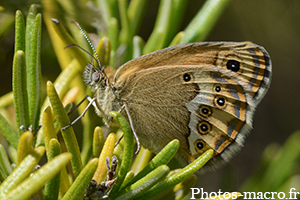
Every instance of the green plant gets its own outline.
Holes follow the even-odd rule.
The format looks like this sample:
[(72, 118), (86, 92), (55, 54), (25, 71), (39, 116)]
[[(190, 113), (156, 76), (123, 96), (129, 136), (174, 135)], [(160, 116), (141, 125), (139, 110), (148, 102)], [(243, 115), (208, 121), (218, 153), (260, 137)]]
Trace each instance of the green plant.
[[(129, 2), (125, 0), (102, 0), (94, 1), (96, 11), (84, 5), (84, 1), (78, 1), (78, 5), (70, 1), (43, 0), (43, 18), (47, 28), (62, 71), (54, 82), (47, 82), (47, 98), (42, 94), (41, 68), (40, 59), (42, 15), (38, 13), (35, 4), (31, 7), (27, 16), (26, 23), (22, 13), (17, 11), (15, 17), (15, 53), (13, 65), (13, 92), (0, 97), (0, 128), (8, 144), (0, 145), (0, 197), (8, 199), (21, 199), (34, 197), (42, 199), (82, 199), (84, 193), (95, 195), (93, 189), (99, 186), (93, 186), (91, 182), (92, 178), (98, 182), (113, 183), (113, 187), (100, 187), (101, 196), (113, 199), (137, 199), (141, 198), (182, 199), (190, 192), (190, 188), (195, 185), (197, 177), (193, 174), (210, 159), (212, 152), (208, 151), (190, 165), (178, 172), (170, 170), (169, 162), (179, 148), (179, 142), (175, 140), (169, 143), (159, 154), (152, 158), (151, 153), (143, 148), (133, 161), (133, 140), (130, 127), (126, 121), (119, 113), (113, 112), (113, 116), (120, 125), (125, 137), (116, 148), (115, 143), (120, 136), (120, 130), (111, 130), (109, 135), (105, 138), (100, 127), (104, 124), (99, 119), (95, 120), (93, 111), (88, 111), (86, 115), (82, 120), (83, 128), (82, 134), (72, 128), (60, 132), (60, 128), (70, 123), (69, 118), (66, 113), (70, 112), (70, 102), (74, 101), (78, 104), (90, 92), (81, 81), (81, 74), (90, 57), (77, 48), (64, 48), (69, 44), (78, 44), (86, 49), (89, 47), (77, 27), (69, 23), (72, 20), (81, 20), (82, 13), (86, 14), (88, 24), (96, 16), (101, 18), (95, 23), (98, 30), (97, 37), (101, 39), (97, 46), (97, 52), (103, 66), (111, 66), (115, 69), (126, 61), (159, 49), (177, 44), (204, 40), (230, 0), (208, 0), (184, 31), (178, 32), (183, 15), (186, 1), (182, 0), (162, 0), (160, 6), (154, 29), (148, 41), (144, 42), (141, 37), (136, 35), (142, 20), (142, 16), (148, 1), (133, 0)], [(264, 153), (261, 166), (256, 174), (248, 179), (242, 187), (241, 191), (283, 191), (287, 193), (292, 184), (299, 183), (299, 177), (295, 171), (299, 157), (299, 133), (295, 133), (281, 149), (273, 146), (268, 147)], [(118, 179), (107, 177), (107, 173), (113, 173), (113, 167), (107, 170), (106, 157), (112, 159), (112, 155), (116, 155), (118, 162)], [(36, 171), (36, 166), (45, 152), (49, 161)], [(12, 16), (0, 25), (0, 36), (13, 20)], [(15, 108), (15, 119), (9, 117), (7, 107), (13, 103)], [(80, 148), (77, 139), (78, 134), (84, 137)], [(81, 114), (87, 104), (85, 102), (78, 109)], [(43, 127), (34, 135), (38, 128), (40, 123)], [(22, 124), (26, 131), (18, 129)], [(63, 102), (59, 99), (64, 97)], [(274, 159), (271, 155), (276, 155)]]
[[(299, 166), (300, 152), (300, 132), (296, 131), (295, 133), (291, 134), (282, 146), (278, 145), (277, 143), (273, 143), (267, 146), (261, 157), (261, 162), (258, 166), (257, 171), (250, 177), (245, 181), (241, 187), (241, 191), (246, 192), (256, 192), (257, 198), (260, 198), (259, 195), (269, 192), (267, 197), (269, 198), (280, 199), (277, 195), (270, 194), (270, 192), (274, 192), (274, 194), (284, 193), (285, 197), (293, 199), (299, 198), (300, 186)], [(290, 191), (294, 192), (298, 192), (298, 194), (294, 193), (290, 193)], [(252, 198), (254, 198), (254, 193), (252, 193)], [(290, 189), (294, 188), (294, 190)]]
[[(182, 194), (175, 198), (181, 199), (188, 193), (190, 184), (179, 184), (185, 180), (194, 180), (190, 183), (195, 183), (196, 178), (193, 174), (211, 158), (212, 150), (208, 151), (192, 163), (177, 173), (171, 173), (168, 164), (179, 148), (179, 142), (175, 140), (171, 142), (157, 155), (152, 160), (149, 152), (143, 148), (131, 168), (134, 144), (130, 126), (123, 116), (115, 112), (111, 113), (119, 124), (124, 134), (124, 138), (119, 145), (115, 147), (115, 141), (120, 135), (110, 134), (105, 140), (101, 129), (91, 120), (92, 112), (88, 112), (82, 120), (84, 125), (81, 151), (73, 127), (65, 130), (59, 129), (71, 123), (67, 114), (70, 109), (70, 100), (65, 100), (63, 104), (59, 97), (71, 98), (78, 102), (89, 92), (83, 84), (81, 78), (82, 71), (88, 62), (88, 57), (78, 48), (63, 48), (70, 44), (78, 44), (87, 49), (89, 48), (76, 27), (66, 23), (67, 29), (58, 20), (50, 18), (60, 18), (53, 15), (53, 10), (63, 9), (66, 13), (60, 21), (68, 21), (76, 6), (70, 2), (63, 3), (50, 0), (46, 0), (42, 2), (44, 6), (43, 17), (56, 52), (62, 71), (54, 83), (47, 82), (47, 97), (43, 104), (40, 55), (42, 15), (37, 12), (37, 7), (32, 5), (27, 16), (26, 24), (22, 12), (17, 11), (15, 18), (15, 52), (13, 66), (13, 101), (15, 109), (16, 127), (11, 126), (12, 122), (0, 114), (0, 128), (9, 144), (7, 157), (4, 147), (0, 145), (1, 156), (0, 169), (1, 179), (0, 194), (1, 198), (11, 199), (30, 198), (33, 194), (35, 198), (54, 199), (82, 199), (85, 191), (87, 197), (90, 191), (87, 187), (93, 177), (99, 183), (109, 183), (113, 181), (113, 185), (102, 188), (103, 194), (97, 197), (103, 196), (112, 199), (119, 199), (154, 198), (158, 195), (162, 196), (165, 191), (169, 191), (166, 195), (175, 197), (176, 191), (182, 190)], [(224, 8), (228, 1), (207, 1), (196, 17), (186, 29), (176, 35), (183, 14), (185, 1), (175, 1), (163, 0), (160, 5), (159, 12), (154, 30), (149, 39), (145, 44), (140, 37), (136, 35), (147, 1), (131, 1), (128, 6), (126, 0), (118, 1), (101, 1), (95, 2), (100, 9), (105, 30), (98, 33), (102, 38), (97, 47), (97, 52), (103, 65), (117, 67), (122, 63), (146, 53), (171, 45), (201, 40), (205, 37)], [(111, 157), (116, 154), (118, 160), (117, 179), (113, 180), (113, 175), (107, 177), (107, 170), (106, 159)], [(45, 151), (48, 161), (40, 169), (32, 171), (39, 162)], [(2, 107), (12, 104), (12, 94), (1, 97)], [(113, 164), (108, 172), (114, 174)], [(118, 54), (119, 49), (125, 48), (122, 54)], [(79, 113), (85, 106), (85, 101), (83, 106), (79, 107)], [(16, 164), (15, 170), (9, 160)], [(137, 175), (129, 170), (134, 169)], [(74, 87), (79, 89), (69, 90)]]

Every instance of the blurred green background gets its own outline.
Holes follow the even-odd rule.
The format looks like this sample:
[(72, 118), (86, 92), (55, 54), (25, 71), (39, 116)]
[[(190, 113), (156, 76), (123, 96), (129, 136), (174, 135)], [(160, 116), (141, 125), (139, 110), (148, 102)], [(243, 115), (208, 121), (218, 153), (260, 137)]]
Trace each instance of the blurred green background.
[[(300, 0), (232, 0), (207, 39), (207, 41), (251, 41), (265, 47), (271, 56), (273, 67), (273, 76), (271, 86), (266, 96), (258, 106), (254, 118), (254, 129), (246, 140), (245, 145), (241, 152), (236, 156), (225, 166), (215, 172), (206, 174), (201, 177), (199, 181), (199, 187), (204, 187), (206, 191), (216, 191), (219, 189), (230, 191), (235, 191), (256, 169), (263, 151), (267, 145), (275, 142), (281, 144), (295, 131), (300, 129), (300, 93), (297, 88), (300, 88), (300, 67), (298, 63), (300, 63), (300, 39), (299, 35), (300, 31)], [(0, 96), (11, 91), (12, 64), (14, 47), (14, 23), (13, 23), (15, 11), (19, 9), (26, 15), (30, 5), (33, 3), (40, 5), (40, 1), (8, 1), (0, 0), (0, 6), (5, 8), (0, 14), (0, 21), (6, 21), (9, 25), (5, 30), (1, 29), (0, 34)], [(42, 68), (43, 82), (49, 80), (54, 81), (57, 76), (60, 72), (60, 68), (55, 57), (49, 37), (47, 34), (46, 26), (43, 26), (42, 45)], [(142, 38), (146, 41), (152, 31), (157, 13), (157, 9), (159, 4), (159, 0), (153, 0), (149, 2), (139, 34)], [(187, 5), (185, 17), (182, 26), (182, 31), (201, 7), (204, 2), (203, 0), (190, 0)], [(89, 20), (83, 15), (79, 20), (85, 29), (93, 30), (89, 24)]]

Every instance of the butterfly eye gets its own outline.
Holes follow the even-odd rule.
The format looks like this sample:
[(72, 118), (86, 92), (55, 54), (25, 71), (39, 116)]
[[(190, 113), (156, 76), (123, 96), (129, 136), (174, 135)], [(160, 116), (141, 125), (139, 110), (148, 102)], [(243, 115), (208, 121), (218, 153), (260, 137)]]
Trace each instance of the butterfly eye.
[(199, 123), (198, 128), (199, 131), (201, 135), (204, 135), (210, 132), (211, 130), (211, 125), (207, 122), (203, 121)]
[(183, 76), (183, 80), (186, 82), (187, 82), (191, 80), (191, 76), (189, 74), (185, 73)]
[(224, 107), (225, 109), (226, 103), (226, 99), (223, 97), (216, 97), (214, 100), (215, 105), (218, 106), (218, 107), (223, 109)]
[(204, 117), (207, 117), (211, 115), (212, 113), (211, 109), (207, 106), (201, 106), (199, 110), (200, 115)]
[(232, 70), (231, 71), (235, 72), (239, 71), (240, 67), (240, 63), (238, 61), (234, 60), (228, 60), (228, 61), (226, 65), (228, 70)]
[(94, 72), (92, 76), (92, 79), (94, 82), (98, 82), (100, 79), (100, 73), (98, 72)]

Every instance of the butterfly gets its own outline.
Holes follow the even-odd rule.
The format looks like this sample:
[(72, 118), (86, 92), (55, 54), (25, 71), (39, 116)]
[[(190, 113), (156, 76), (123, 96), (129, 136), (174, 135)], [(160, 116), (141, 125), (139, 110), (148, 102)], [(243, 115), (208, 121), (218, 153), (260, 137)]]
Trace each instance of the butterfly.
[(214, 156), (204, 168), (208, 169), (215, 168), (225, 163), (241, 149), (246, 137), (252, 128), (252, 119), (256, 107), (266, 93), (270, 85), (272, 70), (270, 56), (264, 48), (253, 43), (235, 42), (200, 42), (177, 45), (145, 55), (124, 64), (114, 73), (106, 73), (102, 66), (87, 65), (83, 76), (85, 83), (91, 87), (95, 94), (95, 101), (97, 114), (102, 117), (105, 123), (110, 126), (112, 119), (109, 113), (113, 111), (119, 111), (128, 118), (142, 146), (155, 153), (159, 152), (171, 140), (176, 139), (180, 140), (180, 150), (176, 156), (185, 162), (191, 161), (209, 149), (214, 149)]

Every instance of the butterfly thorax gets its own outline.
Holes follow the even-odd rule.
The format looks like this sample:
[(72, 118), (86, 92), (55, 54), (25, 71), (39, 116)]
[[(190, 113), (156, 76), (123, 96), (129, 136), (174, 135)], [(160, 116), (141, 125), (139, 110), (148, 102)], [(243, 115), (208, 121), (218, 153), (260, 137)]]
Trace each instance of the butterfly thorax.
[(96, 103), (96, 113), (101, 117), (108, 127), (112, 119), (110, 112), (114, 110), (114, 111), (118, 111), (121, 109), (121, 105), (120, 101), (117, 97), (117, 94), (112, 83), (112, 76), (113, 78), (115, 72), (114, 70), (110, 68), (106, 68), (104, 72), (101, 68), (95, 68), (95, 66), (89, 63), (86, 67), (84, 72), (83, 75), (84, 82), (91, 87), (92, 91), (95, 93)]
[(102, 117), (107, 126), (109, 126), (111, 121), (112, 121), (112, 118), (110, 114), (111, 111), (120, 111), (121, 109), (122, 104), (118, 98), (117, 95), (116, 91), (113, 86), (114, 85), (109, 84), (104, 87), (101, 87), (95, 92), (96, 102), (97, 107), (96, 108), (97, 114)]

